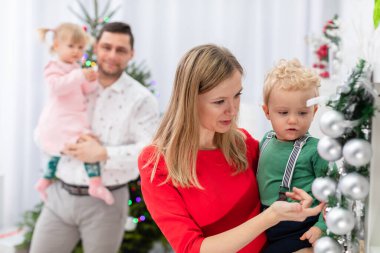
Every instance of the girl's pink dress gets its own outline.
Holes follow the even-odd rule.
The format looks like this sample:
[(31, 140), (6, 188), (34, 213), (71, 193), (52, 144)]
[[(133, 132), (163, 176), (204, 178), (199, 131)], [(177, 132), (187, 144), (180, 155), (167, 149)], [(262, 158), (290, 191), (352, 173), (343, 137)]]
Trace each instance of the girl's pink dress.
[(91, 82), (87, 81), (80, 67), (77, 63), (69, 64), (59, 61), (50, 61), (45, 68), (44, 75), (49, 90), (48, 101), (41, 114), (35, 133), (35, 138), (37, 143), (43, 151), (50, 155), (54, 155), (59, 156), (61, 151), (66, 143), (75, 143), (80, 135), (84, 133), (89, 133), (90, 127), (86, 107), (86, 94), (94, 91), (97, 86), (97, 82)]

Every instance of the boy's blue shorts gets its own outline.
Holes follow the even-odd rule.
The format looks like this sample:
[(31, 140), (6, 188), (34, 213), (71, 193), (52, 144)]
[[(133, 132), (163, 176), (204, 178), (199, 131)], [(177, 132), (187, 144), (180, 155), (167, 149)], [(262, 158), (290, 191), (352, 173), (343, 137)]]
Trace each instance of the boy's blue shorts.
[[(267, 241), (267, 245), (260, 253), (291, 253), (300, 249), (312, 247), (308, 240), (300, 240), (299, 238), (314, 225), (318, 222), (319, 215), (316, 216), (308, 217), (305, 221), (301, 222), (287, 221), (283, 221), (272, 227), (266, 230)], [(263, 205), (262, 208), (264, 211), (268, 206)]]

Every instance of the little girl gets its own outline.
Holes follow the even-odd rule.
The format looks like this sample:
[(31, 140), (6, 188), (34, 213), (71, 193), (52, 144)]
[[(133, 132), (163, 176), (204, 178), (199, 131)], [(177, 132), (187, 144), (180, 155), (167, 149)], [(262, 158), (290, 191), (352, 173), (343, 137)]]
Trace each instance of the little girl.
[[(44, 40), (47, 32), (53, 32), (53, 44), (51, 48), (51, 52), (56, 54), (59, 59), (50, 61), (45, 68), (44, 73), (44, 77), (49, 89), (49, 95), (47, 105), (43, 110), (38, 123), (35, 133), (36, 140), (41, 149), (51, 157), (43, 177), (36, 183), (36, 188), (43, 200), (47, 199), (46, 189), (52, 183), (52, 179), (54, 179), (61, 152), (65, 144), (78, 142), (81, 134), (90, 134), (90, 125), (87, 117), (86, 104), (86, 94), (92, 92), (96, 89), (96, 84), (97, 74), (92, 68), (82, 69), (78, 63), (83, 54), (90, 37), (87, 34), (80, 26), (70, 23), (63, 23), (53, 30), (44, 28), (39, 30), (42, 39)], [(104, 200), (108, 205), (112, 205), (114, 201), (112, 194), (103, 184), (100, 175), (100, 167), (99, 163), (84, 163), (84, 167), (89, 177), (89, 195)]]

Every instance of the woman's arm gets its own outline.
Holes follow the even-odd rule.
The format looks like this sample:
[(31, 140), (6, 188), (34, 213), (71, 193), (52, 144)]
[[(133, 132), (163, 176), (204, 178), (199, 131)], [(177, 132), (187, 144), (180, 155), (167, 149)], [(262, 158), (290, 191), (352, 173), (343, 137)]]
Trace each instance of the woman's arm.
[[(189, 213), (184, 200), (180, 192), (170, 182), (162, 184), (166, 178), (165, 164), (163, 160), (159, 163), (157, 172), (152, 183), (150, 179), (153, 164), (146, 166), (154, 150), (153, 146), (144, 149), (139, 158), (139, 166), (141, 177), (143, 197), (150, 213), (157, 224), (173, 248), (176, 253), (194, 253), (205, 252), (230, 253), (240, 250), (268, 228), (276, 224), (282, 220), (295, 220), (299, 221), (303, 220), (309, 215), (320, 212), (320, 210), (305, 209), (311, 203), (307, 197), (312, 198), (302, 191), (292, 194), (304, 202), (300, 203), (275, 202), (272, 206), (262, 213), (234, 228), (213, 236), (205, 237), (200, 227)], [(306, 197), (301, 196), (304, 193)]]
[(291, 203), (283, 201), (278, 201), (274, 203), (267, 209), (263, 212), (240, 225), (234, 228), (219, 234), (205, 238), (202, 243), (200, 253), (225, 253), (236, 252), (248, 244), (254, 239), (268, 228), (277, 224), (278, 222), (286, 220), (295, 221), (304, 221), (309, 216), (317, 215), (323, 209), (323, 203), (313, 208), (309, 208), (312, 202), (312, 198), (307, 193), (300, 189), (294, 188), (292, 193), (287, 193), (288, 197), (290, 197), (300, 201), (300, 203)]

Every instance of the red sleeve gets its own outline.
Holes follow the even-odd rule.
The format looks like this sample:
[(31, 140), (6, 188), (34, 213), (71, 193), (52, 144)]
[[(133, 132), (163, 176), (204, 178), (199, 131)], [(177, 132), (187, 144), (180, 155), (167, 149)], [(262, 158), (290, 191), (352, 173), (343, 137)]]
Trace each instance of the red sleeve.
[(251, 136), (247, 130), (241, 128), (240, 131), (243, 132), (246, 137), (247, 153), (247, 159), (248, 157), (251, 161), (253, 170), (256, 175), (258, 163), (259, 157), (259, 152), (260, 154), (259, 147), (259, 142)]
[(164, 161), (160, 161), (153, 182), (150, 180), (153, 164), (146, 166), (156, 148), (150, 146), (150, 147), (145, 148), (139, 156), (138, 165), (140, 172), (143, 197), (147, 207), (152, 217), (167, 239), (176, 253), (199, 253), (202, 242), (204, 239), (202, 231), (192, 218), (188, 212), (181, 195), (177, 188), (173, 186), (170, 182), (160, 185), (167, 178), (167, 173)]

